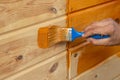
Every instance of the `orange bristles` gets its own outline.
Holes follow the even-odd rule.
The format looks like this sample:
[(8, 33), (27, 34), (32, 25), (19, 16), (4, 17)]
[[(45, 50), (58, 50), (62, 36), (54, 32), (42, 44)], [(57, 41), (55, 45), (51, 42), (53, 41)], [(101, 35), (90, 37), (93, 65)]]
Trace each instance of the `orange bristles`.
[(47, 48), (57, 43), (64, 41), (69, 41), (67, 39), (68, 33), (68, 31), (69, 33), (68, 28), (61, 28), (57, 26), (50, 26), (52, 27), (48, 27), (40, 28), (38, 32), (38, 43), (40, 48)]

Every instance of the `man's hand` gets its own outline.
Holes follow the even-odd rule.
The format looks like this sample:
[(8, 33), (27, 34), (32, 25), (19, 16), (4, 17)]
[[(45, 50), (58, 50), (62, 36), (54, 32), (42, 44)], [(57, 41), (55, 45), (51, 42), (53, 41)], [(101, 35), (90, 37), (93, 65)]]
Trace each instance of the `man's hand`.
[[(86, 28), (85, 29), (84, 31), (85, 33), (83, 37), (85, 37), (88, 39), (86, 40), (94, 44), (95, 45), (116, 45), (120, 44), (120, 25), (115, 22), (114, 20), (110, 19), (106, 19), (99, 22), (96, 22), (92, 24)], [(110, 35), (110, 38), (102, 39), (97, 40), (92, 38), (87, 38), (88, 37), (94, 34), (109, 35)]]

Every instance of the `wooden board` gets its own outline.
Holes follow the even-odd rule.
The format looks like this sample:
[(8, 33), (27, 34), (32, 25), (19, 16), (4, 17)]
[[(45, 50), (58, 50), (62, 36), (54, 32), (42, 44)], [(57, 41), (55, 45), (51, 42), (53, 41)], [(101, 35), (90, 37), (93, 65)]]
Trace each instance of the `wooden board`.
[[(74, 27), (76, 30), (81, 31), (87, 26), (94, 22), (107, 18), (120, 19), (120, 14), (119, 16), (120, 10), (120, 1), (118, 0), (114, 0), (114, 1), (101, 5), (91, 8), (77, 12), (73, 13), (69, 15), (68, 14), (69, 22), (69, 27)], [(78, 39), (73, 42), (68, 46), (70, 47), (75, 46), (79, 44), (84, 40), (80, 38), (81, 39)]]
[[(115, 55), (111, 57), (101, 63), (89, 70), (75, 78), (72, 80), (119, 80), (119, 78), (118, 76), (120, 75), (120, 57), (119, 57), (116, 55)], [(116, 78), (117, 76), (118, 78)]]
[(112, 80), (120, 80), (120, 75), (115, 78)]
[(58, 54), (66, 49), (65, 43), (61, 43), (57, 44), (52, 47), (46, 49), (42, 49), (38, 47), (37, 39), (38, 35), (38, 29), (42, 27), (44, 27), (50, 25), (56, 25), (60, 27), (65, 27), (66, 25), (66, 16), (62, 16), (62, 17), (52, 20), (38, 24), (33, 25), (26, 28), (17, 30), (13, 32), (5, 33), (7, 34), (0, 35), (0, 79), (6, 78), (5, 77), (15, 73), (19, 71), (32, 65), (37, 64), (37, 63), (49, 58), (57, 54)]
[(69, 64), (70, 64), (69, 68), (70, 78), (74, 78), (74, 77), (79, 75), (88, 70), (92, 68), (106, 59), (112, 56), (118, 52), (120, 51), (120, 47), (119, 46), (115, 46), (111, 47), (99, 46), (87, 45), (85, 46), (81, 48), (80, 47), (78, 51), (76, 51), (69, 49), (69, 60), (70, 58)]
[(69, 0), (69, 12), (74, 12), (74, 11), (83, 9), (87, 8), (100, 4), (105, 3), (113, 0)]
[(35, 65), (29, 68), (14, 75), (6, 79), (3, 80), (67, 80), (67, 68), (66, 53), (68, 52), (63, 52), (55, 56), (53, 56), (53, 57), (42, 62), (37, 64), (38, 65)]
[(56, 17), (60, 16), (64, 14), (66, 14), (66, 0), (0, 0), (0, 34), (6, 32), (17, 29), (21, 28), (26, 27), (35, 23), (39, 23), (44, 21), (49, 20)]

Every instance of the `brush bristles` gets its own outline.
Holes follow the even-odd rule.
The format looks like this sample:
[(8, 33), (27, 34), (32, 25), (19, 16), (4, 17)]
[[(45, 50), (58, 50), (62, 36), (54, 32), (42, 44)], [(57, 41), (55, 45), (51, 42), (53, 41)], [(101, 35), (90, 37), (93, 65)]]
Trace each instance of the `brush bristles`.
[[(52, 27), (41, 28), (39, 31), (39, 35), (38, 39), (39, 45), (41, 48), (46, 48), (51, 46), (57, 43), (65, 41), (69, 41), (69, 35), (68, 37), (69, 31), (69, 29), (67, 28), (61, 28), (56, 26), (52, 26)], [(41, 40), (41, 38), (42, 38), (42, 39)]]

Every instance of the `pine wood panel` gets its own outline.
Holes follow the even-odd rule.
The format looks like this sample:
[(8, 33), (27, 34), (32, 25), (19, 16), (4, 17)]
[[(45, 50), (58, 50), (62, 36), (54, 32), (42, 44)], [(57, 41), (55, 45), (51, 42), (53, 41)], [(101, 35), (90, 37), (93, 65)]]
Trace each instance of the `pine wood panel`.
[[(118, 0), (116, 0), (102, 5), (96, 6), (98, 7), (91, 8), (81, 11), (73, 13), (69, 15), (68, 14), (69, 20), (69, 27), (74, 27), (76, 30), (81, 31), (87, 26), (94, 22), (107, 18), (109, 18), (118, 19), (116, 18), (120, 19), (120, 14), (119, 16), (120, 10), (120, 1)], [(77, 39), (69, 45), (70, 47), (75, 46), (82, 42), (83, 41), (85, 40), (82, 39)]]
[(44, 21), (49, 20), (56, 17), (60, 16), (66, 13), (66, 0), (0, 0), (0, 34), (6, 32), (28, 26), (35, 23), (39, 23)]
[(9, 33), (4, 34), (0, 36), (0, 79), (6, 78), (5, 77), (17, 72), (25, 68), (35, 64), (42, 61), (55, 55), (58, 54), (66, 49), (65, 43), (61, 43), (57, 44), (52, 47), (46, 49), (42, 49), (38, 47), (37, 36), (38, 38), (38, 29), (42, 27), (44, 27), (50, 25), (56, 25), (60, 27), (65, 27), (66, 25), (66, 16), (65, 16), (52, 20), (38, 24), (33, 25), (26, 28), (17, 30)]
[(37, 64), (38, 65), (35, 65), (27, 69), (16, 74), (12, 76), (7, 78), (8, 79), (3, 79), (6, 80), (67, 80), (67, 64), (66, 53), (68, 52), (63, 52), (49, 59)]
[(70, 12), (74, 12), (74, 11), (86, 8), (99, 4), (111, 1), (113, 0), (69, 0), (69, 10)]
[(117, 76), (117, 77), (112, 80), (120, 80), (120, 75)]
[(120, 70), (120, 57), (119, 57), (116, 55), (113, 56), (104, 61), (98, 65), (89, 70), (75, 78), (72, 80), (119, 80)]

